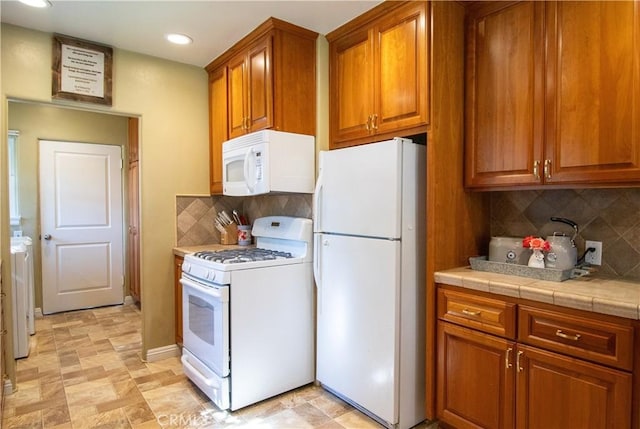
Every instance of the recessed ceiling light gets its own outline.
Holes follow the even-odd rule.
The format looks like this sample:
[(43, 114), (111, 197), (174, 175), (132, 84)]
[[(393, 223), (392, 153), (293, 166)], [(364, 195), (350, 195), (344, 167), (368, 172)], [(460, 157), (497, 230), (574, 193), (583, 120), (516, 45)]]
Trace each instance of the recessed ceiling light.
[(51, 2), (48, 0), (18, 0), (22, 3), (29, 6), (39, 8), (44, 8), (52, 6)]
[(174, 33), (170, 34), (166, 35), (167, 40), (174, 44), (185, 45), (190, 44), (193, 42), (192, 38), (183, 34)]

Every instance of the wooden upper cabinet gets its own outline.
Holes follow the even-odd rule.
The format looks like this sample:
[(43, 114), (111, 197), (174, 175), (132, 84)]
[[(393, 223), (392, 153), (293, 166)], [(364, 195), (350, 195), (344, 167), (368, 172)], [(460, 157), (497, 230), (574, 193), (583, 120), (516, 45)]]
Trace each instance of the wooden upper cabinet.
[(211, 194), (222, 194), (222, 143), (227, 140), (248, 133), (265, 129), (270, 129), (316, 136), (316, 45), (317, 33), (271, 17), (248, 35), (208, 65), (210, 98)]
[(466, 97), (465, 176), (467, 186), (535, 184), (540, 182), (538, 171), (534, 172), (534, 166), (539, 170), (539, 161), (542, 148), (544, 88), (540, 79), (544, 62), (543, 41), (543, 2), (524, 2), (513, 4), (487, 4), (484, 8), (473, 11), (468, 17), (467, 36)]
[(465, 186), (472, 188), (581, 184), (622, 184), (640, 180), (640, 68), (639, 2), (564, 2), (480, 2), (470, 8), (467, 24), (466, 84)]
[(228, 69), (229, 73), (228, 102), (229, 122), (229, 139), (247, 133), (262, 129), (272, 128), (273, 119), (273, 86), (271, 76), (271, 53), (272, 37), (268, 35), (255, 43), (247, 53), (241, 53), (229, 61)]
[(571, 182), (623, 182), (640, 180), (640, 3), (636, 1), (599, 1), (595, 2), (555, 2), (547, 5), (546, 16), (547, 37), (549, 49), (547, 58), (546, 157), (550, 163), (550, 176), (544, 180), (548, 183)]
[(427, 14), (428, 2), (386, 2), (328, 35), (330, 62), (330, 147), (334, 148), (376, 141), (400, 135), (408, 135), (426, 131), (429, 117), (428, 36), (429, 32)]
[(374, 110), (373, 74), (366, 71), (372, 68), (373, 54), (373, 44), (368, 31), (364, 30), (355, 32), (338, 40), (331, 44), (330, 49), (331, 66), (330, 70), (331, 90), (331, 97), (330, 108), (332, 137), (331, 142), (347, 140), (369, 135), (369, 130), (371, 114)]
[(227, 126), (232, 122), (228, 120), (227, 107), (227, 67), (222, 67), (210, 73), (209, 74), (209, 111), (210, 115), (209, 120), (210, 130), (210, 190), (211, 194), (222, 194), (223, 190), (222, 153), (222, 144), (227, 138)]

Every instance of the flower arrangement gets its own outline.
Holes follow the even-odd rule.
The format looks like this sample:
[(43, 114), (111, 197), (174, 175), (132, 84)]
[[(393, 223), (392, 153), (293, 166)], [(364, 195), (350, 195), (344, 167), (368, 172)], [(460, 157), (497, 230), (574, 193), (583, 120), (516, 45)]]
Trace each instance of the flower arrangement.
[(531, 236), (529, 236), (523, 239), (523, 247), (532, 249), (533, 252), (529, 259), (528, 264), (529, 267), (541, 268), (545, 268), (544, 257), (543, 251), (550, 251), (551, 248), (550, 243), (543, 239)]
[(533, 236), (528, 236), (523, 239), (523, 247), (532, 249), (533, 250), (550, 251), (551, 247), (548, 241), (546, 241), (541, 238), (537, 238)]

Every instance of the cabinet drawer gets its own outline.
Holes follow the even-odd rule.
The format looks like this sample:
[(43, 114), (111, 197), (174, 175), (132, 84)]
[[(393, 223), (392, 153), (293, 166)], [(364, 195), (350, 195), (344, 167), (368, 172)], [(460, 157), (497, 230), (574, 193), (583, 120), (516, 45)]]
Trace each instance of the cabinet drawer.
[(519, 310), (519, 324), (518, 341), (577, 357), (632, 371), (633, 331), (633, 327), (613, 323), (595, 318), (585, 318), (559, 312), (538, 309), (522, 305)]
[(516, 331), (515, 326), (516, 318), (515, 314), (516, 308), (515, 304), (497, 299), (487, 298), (466, 293), (443, 289), (439, 289), (438, 296), (438, 317), (443, 320), (472, 328), (488, 333), (514, 339)]

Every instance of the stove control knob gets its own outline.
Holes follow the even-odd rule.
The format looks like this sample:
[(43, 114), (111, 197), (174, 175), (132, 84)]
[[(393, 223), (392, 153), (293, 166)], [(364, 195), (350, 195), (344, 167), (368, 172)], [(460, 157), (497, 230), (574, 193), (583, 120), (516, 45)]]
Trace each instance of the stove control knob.
[(207, 279), (213, 281), (215, 278), (215, 271), (207, 271), (207, 276), (206, 274)]
[(191, 264), (183, 262), (182, 267), (182, 271), (188, 273), (189, 273), (191, 269)]

